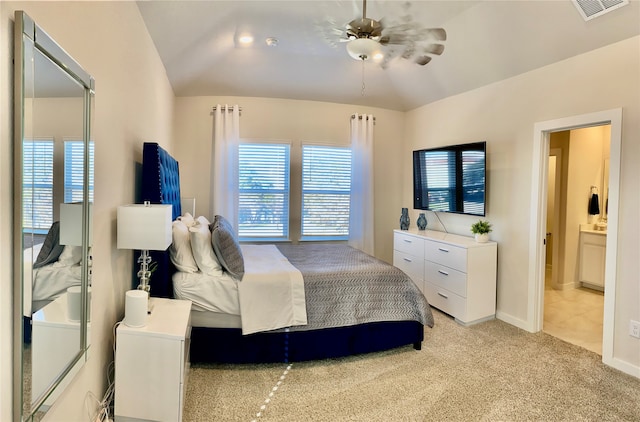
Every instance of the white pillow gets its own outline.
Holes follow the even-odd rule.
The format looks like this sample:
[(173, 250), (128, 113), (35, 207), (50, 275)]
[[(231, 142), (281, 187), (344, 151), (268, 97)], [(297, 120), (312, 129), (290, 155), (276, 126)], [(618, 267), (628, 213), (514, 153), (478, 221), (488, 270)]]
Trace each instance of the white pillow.
[(210, 224), (209, 220), (205, 217), (204, 216), (200, 216), (195, 219), (195, 223), (199, 223), (198, 222), (203, 225), (210, 225)]
[[(198, 267), (202, 273), (212, 276), (220, 276), (223, 274), (222, 269), (215, 255), (211, 241), (211, 234), (208, 222), (205, 225), (199, 216), (195, 224), (189, 228), (191, 245), (194, 257)], [(202, 217), (205, 221), (207, 220), (203, 217)]]
[(183, 222), (188, 227), (190, 227), (194, 225), (195, 223), (194, 217), (189, 213), (188, 212), (181, 216), (176, 219), (179, 220)]
[(194, 273), (198, 271), (198, 267), (193, 255), (190, 238), (190, 234), (189, 229), (183, 221), (179, 220), (175, 220), (172, 224), (172, 237), (173, 241), (169, 249), (171, 261), (180, 272)]
[(65, 245), (63, 250), (60, 255), (56, 263), (56, 267), (67, 266), (71, 266), (79, 264), (82, 258), (82, 246), (77, 246)]

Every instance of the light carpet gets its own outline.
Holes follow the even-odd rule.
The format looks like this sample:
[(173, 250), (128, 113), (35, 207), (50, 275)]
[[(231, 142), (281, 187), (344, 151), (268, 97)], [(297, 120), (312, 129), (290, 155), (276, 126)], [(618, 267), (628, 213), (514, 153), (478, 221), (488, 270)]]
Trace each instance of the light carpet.
[(260, 422), (295, 421), (640, 421), (640, 380), (603, 365), (599, 355), (542, 333), (532, 334), (498, 320), (465, 327), (434, 309), (435, 325), (433, 329), (425, 328), (425, 339), (421, 352), (409, 346), (390, 351), (323, 361), (293, 363), (288, 371), (286, 364), (236, 365), (199, 364), (192, 366), (188, 381), (183, 421), (256, 421)]

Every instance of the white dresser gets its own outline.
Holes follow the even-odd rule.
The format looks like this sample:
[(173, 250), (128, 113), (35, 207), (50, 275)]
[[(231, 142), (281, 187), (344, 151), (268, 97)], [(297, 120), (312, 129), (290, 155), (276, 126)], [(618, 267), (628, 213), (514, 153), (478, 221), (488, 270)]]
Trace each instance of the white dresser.
[(189, 362), (190, 335), (191, 331), (190, 318), (191, 301), (151, 298), (151, 311), (146, 326), (138, 328), (130, 327), (122, 323), (117, 327), (115, 369), (115, 421), (181, 421)]
[(394, 230), (394, 265), (410, 276), (423, 293), (431, 305), (454, 317), (458, 323), (466, 325), (494, 318), (496, 310), (497, 250), (497, 242), (477, 243), (473, 238), (428, 230)]

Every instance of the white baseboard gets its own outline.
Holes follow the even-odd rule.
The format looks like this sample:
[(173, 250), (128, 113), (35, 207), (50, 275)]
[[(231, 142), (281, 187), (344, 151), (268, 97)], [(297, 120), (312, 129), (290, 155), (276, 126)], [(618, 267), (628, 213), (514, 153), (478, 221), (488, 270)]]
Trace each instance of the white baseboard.
[(528, 322), (524, 320), (515, 317), (509, 314), (505, 313), (501, 311), (496, 311), (496, 318), (510, 324), (529, 332), (534, 332), (532, 328)]
[(617, 358), (614, 358), (609, 361), (609, 359), (603, 359), (603, 363), (611, 367), (634, 377), (640, 379), (640, 367), (631, 364), (627, 362), (621, 360)]

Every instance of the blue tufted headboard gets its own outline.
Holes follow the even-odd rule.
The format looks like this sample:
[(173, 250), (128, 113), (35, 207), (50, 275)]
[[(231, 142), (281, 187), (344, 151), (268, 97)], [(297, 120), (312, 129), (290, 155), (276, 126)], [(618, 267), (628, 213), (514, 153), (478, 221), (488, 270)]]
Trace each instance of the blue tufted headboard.
[(165, 150), (156, 143), (144, 142), (143, 147), (142, 188), (142, 200), (157, 204), (169, 204), (173, 205), (173, 221), (181, 215), (179, 163)]
[[(171, 155), (156, 143), (144, 142), (143, 147), (142, 180), (141, 195), (142, 201), (148, 201), (153, 204), (171, 204), (173, 208), (173, 221), (181, 215), (179, 164)], [(150, 280), (151, 290), (151, 296), (160, 297), (173, 297), (173, 290), (171, 276), (176, 270), (170, 260), (168, 251), (149, 251), (153, 261), (158, 263), (157, 269), (153, 272)], [(137, 268), (137, 262), (134, 267)]]

